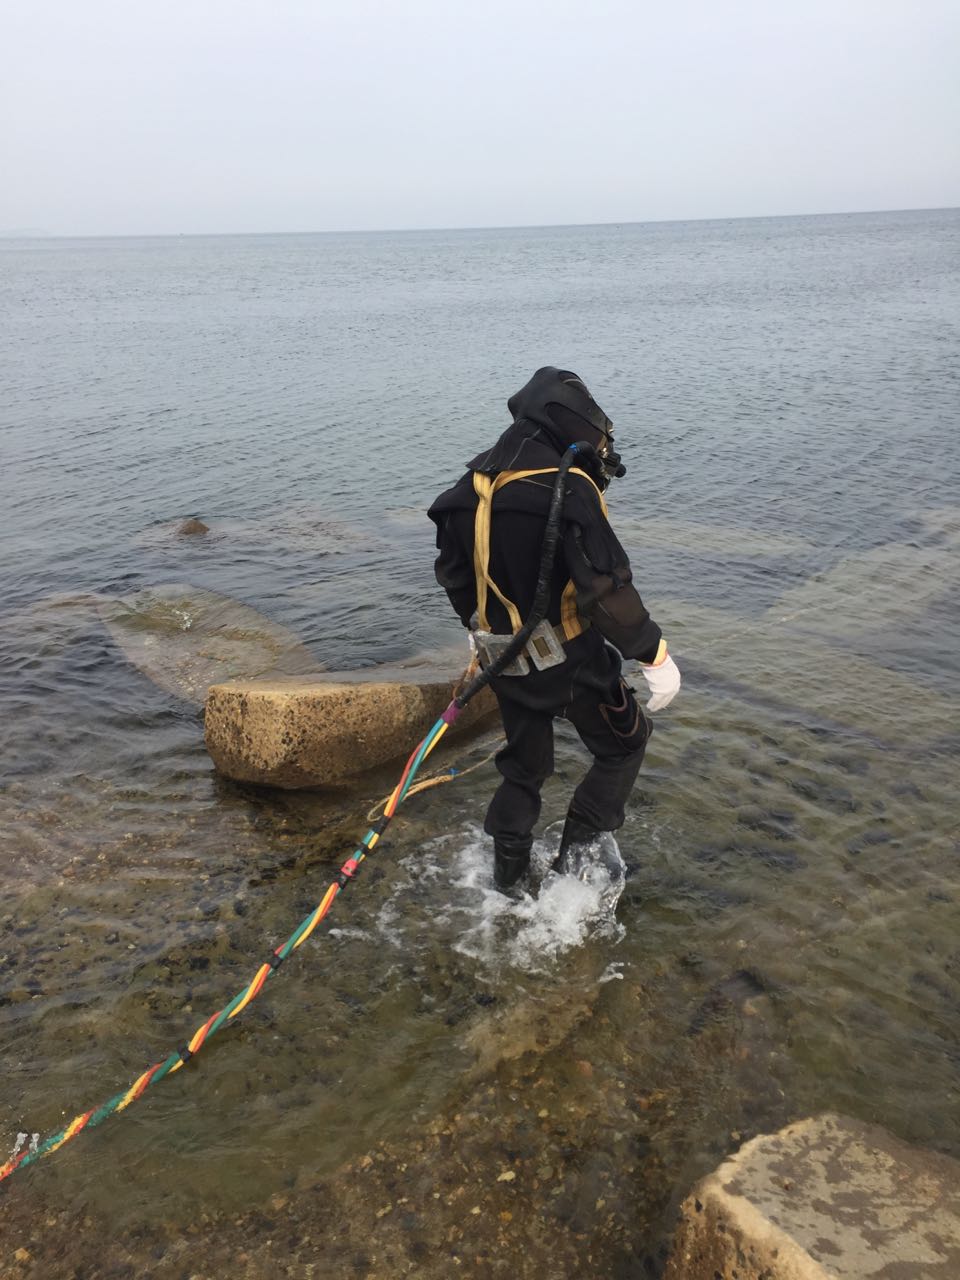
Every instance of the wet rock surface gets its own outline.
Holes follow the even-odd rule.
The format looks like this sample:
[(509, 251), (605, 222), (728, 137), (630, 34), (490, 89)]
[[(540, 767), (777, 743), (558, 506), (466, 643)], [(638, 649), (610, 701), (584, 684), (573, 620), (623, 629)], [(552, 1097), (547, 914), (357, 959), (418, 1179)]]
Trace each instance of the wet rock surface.
[(960, 1275), (960, 1162), (902, 1143), (881, 1129), (846, 1117), (826, 1115), (794, 1123), (777, 1134), (755, 1138), (696, 1187), (683, 1206), (681, 1224), (664, 1280), (826, 1280), (829, 1276), (849, 1280), (932, 1280)]

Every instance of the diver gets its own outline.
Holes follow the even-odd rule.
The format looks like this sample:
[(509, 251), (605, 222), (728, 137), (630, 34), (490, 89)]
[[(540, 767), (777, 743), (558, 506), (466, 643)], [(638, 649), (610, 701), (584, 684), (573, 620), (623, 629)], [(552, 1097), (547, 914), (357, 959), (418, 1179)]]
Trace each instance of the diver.
[[(470, 636), (482, 668), (492, 663), (521, 628), (533, 605), (548, 507), (562, 456), (576, 442), (588, 444), (568, 473), (562, 512), (561, 541), (554, 565), (546, 614), (512, 664), (490, 681), (501, 712), (507, 742), (495, 759), (502, 780), (490, 803), (483, 828), (494, 839), (494, 880), (499, 889), (510, 889), (528, 870), (534, 827), (540, 814), (542, 785), (553, 771), (553, 722), (558, 716), (570, 721), (593, 758), (592, 766), (573, 793), (553, 870), (568, 872), (582, 848), (624, 824), (624, 805), (636, 780), (652, 725), (646, 713), (665, 708), (680, 689), (681, 677), (660, 632), (633, 585), (630, 564), (608, 520), (604, 493), (611, 480), (626, 473), (614, 446), (613, 426), (577, 374), (545, 366), (507, 402), (513, 420), (494, 445), (468, 463), (466, 475), (437, 498), (427, 513), (437, 526), (436, 577)], [(636, 659), (651, 695), (643, 710), (622, 674), (622, 659)]]

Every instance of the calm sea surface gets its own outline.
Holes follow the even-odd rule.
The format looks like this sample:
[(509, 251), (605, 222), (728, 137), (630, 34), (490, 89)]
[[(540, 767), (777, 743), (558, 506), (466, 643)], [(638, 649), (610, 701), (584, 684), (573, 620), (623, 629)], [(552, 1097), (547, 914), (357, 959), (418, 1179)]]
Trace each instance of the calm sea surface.
[[(395, 773), (390, 769), (346, 795), (271, 794), (234, 786), (212, 773), (197, 707), (154, 681), (101, 619), (113, 598), (134, 599), (152, 628), (182, 599), (180, 633), (206, 591), (234, 598), (300, 639), (326, 667), (368, 666), (463, 641), (433, 574), (427, 504), (507, 422), (505, 399), (545, 362), (578, 370), (613, 420), (629, 473), (611, 492), (611, 517), (685, 677), (681, 697), (662, 715), (618, 842), (631, 871), (614, 915), (572, 883), (513, 904), (492, 893), (480, 822), (496, 776), (490, 765), (409, 801), (364, 877), (241, 1019), (130, 1110), (4, 1183), (0, 1244), (29, 1250), (41, 1274), (239, 1274), (446, 1275), (655, 1275), (677, 1199), (745, 1137), (828, 1108), (878, 1122), (907, 1139), (960, 1157), (960, 730), (960, 211), (468, 232), (0, 242), (0, 740), (0, 1163), (24, 1133), (45, 1135), (124, 1088), (231, 998), (317, 901)], [(584, 754), (562, 727), (536, 857), (545, 866)], [(437, 760), (478, 763), (496, 744), (491, 736)], [(211, 527), (203, 538), (177, 537), (176, 523), (193, 514)]]

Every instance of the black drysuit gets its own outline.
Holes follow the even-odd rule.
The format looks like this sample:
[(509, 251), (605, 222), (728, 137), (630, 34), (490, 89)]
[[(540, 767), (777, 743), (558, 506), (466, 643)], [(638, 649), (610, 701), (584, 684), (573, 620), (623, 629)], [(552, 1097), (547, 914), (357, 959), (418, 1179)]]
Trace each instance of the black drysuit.
[[(579, 634), (565, 641), (566, 661), (543, 671), (532, 669), (526, 676), (497, 676), (490, 682), (500, 706), (507, 742), (496, 758), (502, 781), (489, 806), (484, 828), (500, 850), (528, 853), (540, 808), (540, 787), (553, 770), (553, 720), (560, 715), (571, 722), (593, 757), (593, 764), (573, 795), (569, 815), (594, 831), (615, 830), (624, 822), (624, 807), (642, 761), (650, 725), (621, 675), (621, 656), (653, 662), (662, 636), (633, 586), (629, 562), (602, 509), (597, 488), (581, 475), (567, 474), (562, 529), (546, 617), (553, 625), (561, 623), (561, 598), (569, 580), (575, 585)], [(534, 405), (530, 417), (520, 416), (490, 451), (474, 459), (459, 482), (436, 499), (428, 513), (437, 526), (436, 576), (464, 625), (469, 626), (478, 605), (474, 566), (474, 522), (477, 504), (472, 475), (557, 467), (564, 450), (575, 441), (589, 436), (580, 422), (563, 431)], [(533, 603), (554, 473), (511, 481), (495, 493), (492, 504), (489, 571), (493, 581), (526, 619)], [(509, 615), (493, 592), (486, 603), (490, 630), (510, 634)], [(509, 402), (515, 414), (530, 406), (516, 405), (521, 392)]]

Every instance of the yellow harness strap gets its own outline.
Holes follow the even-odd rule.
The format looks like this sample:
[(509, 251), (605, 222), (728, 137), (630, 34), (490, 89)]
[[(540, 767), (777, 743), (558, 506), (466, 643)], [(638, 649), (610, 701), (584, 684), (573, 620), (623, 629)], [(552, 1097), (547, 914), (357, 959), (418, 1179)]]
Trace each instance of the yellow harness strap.
[[(477, 612), (479, 627), (484, 630), (489, 629), (486, 609), (488, 590), (492, 590), (506, 610), (514, 635), (521, 629), (522, 620), (516, 606), (500, 590), (490, 576), (489, 567), (492, 502), (495, 493), (506, 484), (538, 475), (557, 473), (558, 467), (499, 473), (495, 478), (474, 471), (473, 482), (478, 501), (475, 519), (474, 563), (477, 597)], [(570, 580), (564, 590), (561, 602), (561, 622), (565, 639), (572, 639), (584, 629), (577, 612), (575, 584)], [(571, 468), (569, 472), (587, 480), (595, 490), (603, 512), (607, 516), (607, 506), (599, 488), (588, 474), (579, 468)]]

